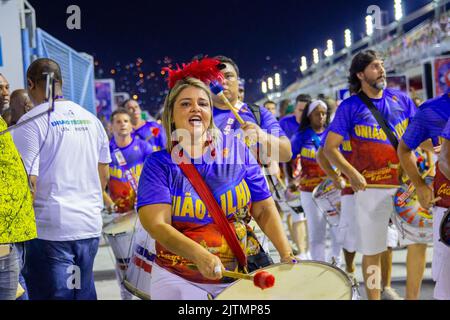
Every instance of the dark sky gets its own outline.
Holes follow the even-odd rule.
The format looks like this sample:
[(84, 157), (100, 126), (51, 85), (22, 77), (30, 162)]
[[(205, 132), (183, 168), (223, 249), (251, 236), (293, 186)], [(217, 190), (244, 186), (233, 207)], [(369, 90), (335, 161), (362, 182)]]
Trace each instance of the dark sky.
[[(355, 1), (321, 0), (231, 0), (219, 2), (208, 0), (186, 1), (132, 0), (117, 2), (99, 0), (81, 1), (65, 1), (29, 0), (36, 10), (38, 26), (79, 51), (83, 51), (94, 55), (99, 62), (96, 75), (100, 69), (104, 69), (103, 77), (111, 77), (109, 73), (118, 61), (122, 65), (133, 62), (139, 57), (145, 61), (141, 67), (146, 75), (155, 72), (156, 76), (148, 81), (155, 84), (166, 56), (173, 63), (181, 63), (189, 60), (198, 53), (213, 55), (222, 54), (232, 57), (238, 64), (241, 70), (241, 76), (247, 79), (247, 91), (249, 100), (257, 100), (260, 96), (260, 79), (274, 74), (277, 70), (281, 71), (284, 87), (301, 75), (298, 70), (299, 58), (304, 54), (311, 62), (312, 48), (317, 47), (325, 49), (327, 39), (334, 39), (336, 51), (344, 46), (343, 31), (349, 27), (357, 41), (365, 31), (365, 20), (367, 6), (374, 4), (389, 12), (390, 20), (393, 20), (393, 0), (359, 0)], [(82, 31), (71, 31), (66, 28), (66, 8), (72, 4), (76, 4), (81, 7)], [(430, 0), (403, 0), (407, 14), (430, 2)], [(146, 98), (146, 108), (155, 109), (158, 100)], [(146, 92), (155, 96), (155, 90)]]

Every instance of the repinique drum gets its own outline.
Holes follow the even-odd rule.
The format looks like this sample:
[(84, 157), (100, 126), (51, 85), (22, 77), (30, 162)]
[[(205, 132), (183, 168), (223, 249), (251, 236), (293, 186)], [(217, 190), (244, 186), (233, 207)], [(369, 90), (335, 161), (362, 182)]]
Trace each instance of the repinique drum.
[(124, 285), (127, 290), (138, 298), (145, 300), (150, 300), (151, 294), (150, 288), (151, 280), (151, 274), (153, 262), (156, 257), (155, 242), (148, 233), (142, 226), (139, 219), (138, 219), (136, 223), (135, 233), (133, 238), (132, 253), (130, 262), (124, 278)]
[(246, 280), (238, 280), (232, 284), (214, 299), (217, 300), (358, 300), (359, 296), (357, 285), (348, 277), (344, 271), (327, 263), (311, 261), (303, 261), (297, 264), (276, 264), (257, 271), (265, 271), (271, 273), (275, 278), (275, 283), (273, 287), (268, 289), (262, 290), (254, 285), (252, 281)]
[(445, 213), (440, 226), (440, 239), (442, 243), (449, 247), (450, 247), (450, 209)]
[(312, 195), (313, 200), (317, 207), (324, 215), (329, 225), (335, 227), (339, 225), (341, 202), (341, 191), (334, 186), (333, 182), (329, 179), (326, 179), (313, 190)]
[(394, 212), (392, 216), (393, 221), (397, 227), (401, 236), (417, 243), (427, 243), (432, 241), (433, 237), (433, 217), (431, 212), (420, 207), (415, 189), (411, 186), (406, 185), (402, 185), (397, 191), (393, 198), (394, 204)]
[(131, 244), (135, 226), (138, 216), (136, 212), (131, 212), (124, 214), (117, 217), (111, 222), (106, 225), (103, 229), (103, 233), (111, 247), (115, 257), (120, 269), (124, 272), (127, 268), (130, 259), (131, 253)]

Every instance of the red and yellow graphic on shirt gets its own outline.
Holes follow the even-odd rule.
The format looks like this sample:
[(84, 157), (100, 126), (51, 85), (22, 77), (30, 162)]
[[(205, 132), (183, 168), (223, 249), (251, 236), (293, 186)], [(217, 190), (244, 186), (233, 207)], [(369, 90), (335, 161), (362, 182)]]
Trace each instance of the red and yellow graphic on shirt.
[[(234, 255), (228, 244), (220, 231), (219, 226), (212, 222), (212, 218), (207, 209), (203, 201), (199, 198), (197, 194), (186, 192), (185, 194), (172, 197), (172, 226), (189, 238), (197, 242), (213, 254), (217, 255), (228, 270), (237, 270), (238, 264)], [(259, 245), (255, 237), (251, 228), (244, 223), (250, 220), (250, 214), (251, 196), (249, 188), (245, 180), (241, 180), (239, 184), (228, 189), (219, 196), (219, 204), (228, 217), (228, 222), (236, 232), (237, 237), (244, 251), (248, 255), (253, 255), (259, 253)], [(211, 281), (206, 279), (196, 270), (192, 268), (192, 262), (172, 253), (166, 249), (160, 244), (156, 242), (156, 250), (157, 254), (156, 263), (173, 273), (177, 274), (190, 281), (201, 283), (219, 283), (222, 281)]]
[(437, 205), (437, 206), (445, 208), (449, 208), (450, 206), (450, 180), (447, 179), (440, 170), (439, 167), (439, 163), (437, 163), (436, 174), (433, 183), (434, 192), (435, 198), (439, 197), (443, 198), (435, 204)]
[(316, 186), (320, 184), (323, 180), (326, 175), (319, 165), (316, 160), (316, 156), (317, 152), (314, 146), (310, 147), (305, 147), (301, 148), (300, 156), (301, 166), (302, 168), (300, 178), (300, 190), (306, 192), (312, 192)]
[[(396, 150), (392, 146), (383, 130), (377, 126), (361, 125), (356, 125), (352, 136), (350, 140), (352, 153), (349, 157), (349, 162), (365, 177), (368, 184), (382, 184), (396, 186), (400, 184), (399, 175), (399, 171), (400, 165)], [(401, 138), (410, 120), (406, 119), (395, 126), (397, 137)]]
[[(136, 201), (136, 194), (127, 178), (126, 178), (124, 170), (120, 167), (110, 167), (110, 173), (109, 190), (111, 198), (117, 206), (119, 213), (123, 213), (128, 212), (134, 210), (134, 206)], [(131, 173), (134, 178), (135, 178), (137, 183), (141, 174), (144, 164), (140, 163), (129, 169)]]

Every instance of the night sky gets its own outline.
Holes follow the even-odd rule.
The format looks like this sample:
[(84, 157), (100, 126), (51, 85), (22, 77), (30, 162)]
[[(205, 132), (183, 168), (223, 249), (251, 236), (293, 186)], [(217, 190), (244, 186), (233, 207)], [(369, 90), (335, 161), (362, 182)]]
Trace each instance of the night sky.
[[(137, 94), (144, 107), (152, 113), (159, 109), (166, 85), (160, 69), (168, 64), (186, 62), (199, 53), (211, 56), (221, 54), (232, 57), (239, 65), (242, 77), (246, 79), (247, 101), (255, 101), (261, 98), (260, 87), (261, 80), (278, 72), (282, 73), (283, 88), (301, 76), (298, 69), (300, 56), (304, 55), (311, 61), (313, 48), (325, 49), (327, 39), (333, 39), (336, 52), (344, 46), (344, 29), (351, 28), (355, 42), (365, 33), (365, 19), (367, 7), (374, 4), (389, 12), (389, 19), (393, 20), (393, 0), (360, 0), (356, 1), (310, 0), (306, 1), (296, 0), (232, 0), (217, 2), (209, 0), (185, 1), (133, 0), (117, 2), (95, 0), (85, 1), (59, 1), (29, 0), (36, 11), (38, 26), (76, 50), (89, 53), (96, 58), (96, 78), (116, 78), (116, 91), (128, 91), (132, 95)], [(67, 14), (66, 9), (71, 3), (81, 7), (81, 31), (66, 29)], [(429, 0), (404, 0), (406, 14), (430, 2)]]

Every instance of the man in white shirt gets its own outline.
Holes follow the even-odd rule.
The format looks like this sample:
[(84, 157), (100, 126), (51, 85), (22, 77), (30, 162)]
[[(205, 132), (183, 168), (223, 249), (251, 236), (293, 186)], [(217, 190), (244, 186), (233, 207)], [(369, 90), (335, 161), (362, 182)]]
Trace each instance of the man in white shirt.
[(50, 108), (46, 98), (46, 74), (53, 73), (55, 78), (55, 97), (54, 110), (26, 124), (14, 131), (14, 140), (23, 160), (34, 190), (34, 204), (39, 238), (28, 243), (24, 275), (29, 288), (30, 299), (44, 300), (49, 299), (96, 299), (96, 294), (93, 276), (93, 265), (97, 250), (102, 228), (101, 211), (103, 207), (102, 192), (109, 178), (108, 165), (111, 161), (107, 135), (100, 121), (92, 114), (73, 102), (64, 99), (62, 95), (62, 79), (60, 67), (56, 62), (49, 59), (38, 59), (31, 64), (27, 71), (28, 93), (36, 107), (19, 119), (20, 123)]

